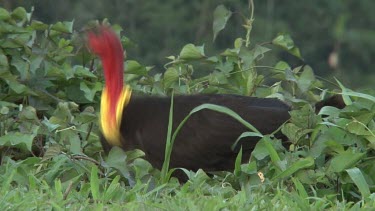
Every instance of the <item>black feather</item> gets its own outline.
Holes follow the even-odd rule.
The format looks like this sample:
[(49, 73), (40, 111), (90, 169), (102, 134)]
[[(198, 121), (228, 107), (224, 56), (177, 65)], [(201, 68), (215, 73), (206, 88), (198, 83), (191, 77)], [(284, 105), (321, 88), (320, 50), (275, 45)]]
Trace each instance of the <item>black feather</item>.
[[(173, 148), (171, 158), (170, 167), (181, 167), (193, 170), (203, 169), (207, 171), (230, 170), (234, 168), (234, 161), (239, 150), (232, 150), (231, 147), (237, 138), (244, 132), (250, 131), (239, 122), (231, 117), (225, 114), (210, 110), (202, 110), (192, 115), (185, 124), (177, 136)], [(121, 132), (123, 139), (121, 140), (124, 150), (140, 149), (146, 153), (146, 158), (155, 168), (161, 168), (164, 160), (164, 156), (170, 105), (170, 98), (166, 97), (143, 97), (133, 96), (124, 110), (121, 126)], [(274, 132), (285, 122), (290, 118), (289, 113), (290, 107), (284, 103), (276, 99), (260, 98), (249, 97), (234, 95), (193, 95), (189, 96), (174, 96), (173, 121), (173, 131), (193, 108), (205, 103), (209, 103), (224, 106), (236, 112), (244, 119), (253, 125), (263, 134), (268, 134)], [(248, 157), (259, 139), (258, 137), (245, 138), (239, 143), (243, 146), (244, 157)], [(111, 148), (103, 141), (104, 149), (108, 150)]]

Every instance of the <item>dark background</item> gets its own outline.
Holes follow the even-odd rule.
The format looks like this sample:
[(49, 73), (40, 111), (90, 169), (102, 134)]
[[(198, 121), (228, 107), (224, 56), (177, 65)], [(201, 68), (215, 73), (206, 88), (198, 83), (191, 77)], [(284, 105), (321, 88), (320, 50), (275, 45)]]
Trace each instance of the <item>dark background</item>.
[[(10, 10), (20, 6), (24, 7), (29, 12), (34, 5), (33, 18), (48, 23), (54, 23), (58, 21), (69, 21), (74, 20), (74, 28), (78, 30), (91, 20), (101, 20), (107, 17), (111, 23), (121, 25), (125, 31), (125, 36), (129, 37), (135, 44), (128, 52), (128, 58), (135, 59), (146, 65), (156, 65), (158, 71), (163, 71), (163, 64), (167, 62), (165, 57), (171, 55), (177, 55), (183, 46), (188, 43), (193, 43), (198, 45), (205, 44), (207, 55), (232, 46), (235, 38), (244, 36), (245, 32), (241, 25), (242, 21), (240, 13), (248, 16), (248, 1), (222, 0), (117, 0), (52, 0), (2, 0), (0, 6)], [(375, 80), (374, 60), (375, 56), (375, 0), (317, 0), (311, 1), (289, 0), (280, 1), (274, 0), (255, 0), (255, 22), (253, 27), (251, 42), (255, 43), (271, 41), (278, 32), (287, 32), (291, 35), (295, 43), (300, 49), (306, 63), (312, 66), (316, 74), (331, 80), (333, 75), (338, 78), (349, 88), (372, 88)], [(218, 4), (223, 4), (234, 13), (225, 30), (218, 37), (216, 41), (212, 42), (212, 29), (213, 11)], [(298, 65), (302, 62), (281, 51), (276, 51), (273, 56), (267, 57), (269, 65), (274, 65), (274, 61), (282, 59), (293, 65)], [(330, 55), (337, 56), (339, 61), (336, 65), (329, 62)]]

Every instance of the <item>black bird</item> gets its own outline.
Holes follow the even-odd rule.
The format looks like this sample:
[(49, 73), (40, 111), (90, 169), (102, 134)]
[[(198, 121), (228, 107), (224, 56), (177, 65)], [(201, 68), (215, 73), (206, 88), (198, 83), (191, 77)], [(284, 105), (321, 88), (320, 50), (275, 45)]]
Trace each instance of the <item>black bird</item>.
[[(168, 119), (171, 100), (169, 97), (141, 96), (131, 96), (131, 91), (128, 86), (124, 86), (123, 77), (123, 49), (119, 39), (112, 30), (102, 25), (96, 33), (92, 32), (88, 33), (89, 45), (93, 52), (99, 55), (102, 60), (106, 84), (102, 94), (101, 105), (101, 125), (103, 136), (102, 143), (104, 150), (108, 152), (112, 146), (119, 146), (125, 150), (140, 149), (145, 152), (147, 160), (155, 167), (161, 169), (164, 159), (165, 147), (168, 124)], [(210, 110), (204, 109), (192, 115), (181, 129), (176, 138), (171, 156), (170, 167), (181, 167), (191, 170), (203, 169), (207, 171), (230, 170), (234, 168), (234, 161), (238, 153), (238, 148), (232, 151), (231, 147), (237, 138), (244, 132), (250, 130), (234, 119), (225, 114)], [(290, 118), (290, 107), (278, 99), (248, 97), (244, 96), (212, 94), (208, 95), (174, 96), (173, 125), (175, 130), (178, 125), (189, 113), (193, 108), (206, 103), (224, 106), (234, 111), (254, 126), (263, 134), (271, 134)], [(244, 157), (249, 157), (260, 137), (250, 137), (241, 141)]]

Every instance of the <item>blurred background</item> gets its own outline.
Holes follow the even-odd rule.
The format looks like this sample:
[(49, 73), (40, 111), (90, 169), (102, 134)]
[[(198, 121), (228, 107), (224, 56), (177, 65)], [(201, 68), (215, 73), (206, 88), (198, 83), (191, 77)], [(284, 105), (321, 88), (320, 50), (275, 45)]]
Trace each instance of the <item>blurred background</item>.
[[(145, 65), (155, 65), (157, 71), (164, 71), (163, 66), (167, 61), (166, 56), (177, 55), (185, 44), (192, 43), (199, 45), (205, 44), (206, 55), (232, 47), (234, 39), (238, 37), (244, 37), (245, 31), (242, 26), (243, 22), (242, 15), (249, 16), (248, 0), (155, 0), (151, 1), (147, 0), (56, 0), (52, 1), (44, 0), (0, 0), (0, 6), (10, 10), (20, 6), (29, 11), (34, 7), (33, 19), (39, 20), (47, 23), (54, 23), (58, 21), (74, 21), (74, 28), (79, 31), (89, 20), (102, 20), (107, 17), (112, 24), (118, 24), (124, 28), (124, 34), (135, 44), (128, 51), (128, 58), (137, 60)], [(364, 88), (372, 88), (375, 80), (375, 0), (317, 0), (311, 1), (289, 0), (280, 1), (274, 0), (255, 0), (255, 20), (251, 37), (252, 44), (269, 42), (280, 32), (289, 33), (300, 50), (305, 62), (313, 67), (316, 74), (331, 80), (334, 75), (348, 87), (353, 89)], [(213, 43), (212, 39), (213, 35), (212, 30), (213, 12), (218, 4), (223, 4), (234, 13), (225, 30), (221, 32)], [(274, 61), (284, 60), (293, 66), (299, 65), (303, 62), (284, 52), (276, 49), (271, 57), (267, 57), (268, 65), (275, 65)]]

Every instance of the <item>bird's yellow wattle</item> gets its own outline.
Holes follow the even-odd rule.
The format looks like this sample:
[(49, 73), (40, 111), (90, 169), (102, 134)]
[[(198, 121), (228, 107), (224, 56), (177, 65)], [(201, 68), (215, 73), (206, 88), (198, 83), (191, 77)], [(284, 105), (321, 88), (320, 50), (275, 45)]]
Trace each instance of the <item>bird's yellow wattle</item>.
[[(103, 90), (101, 100), (101, 104), (100, 121), (103, 134), (108, 143), (114, 146), (121, 146), (121, 137), (120, 130), (121, 122), (123, 111), (129, 102), (131, 95), (131, 89), (127, 86), (125, 86), (122, 91), (116, 104), (117, 105), (111, 105), (113, 99), (109, 99), (109, 95), (108, 90), (106, 87)], [(115, 114), (111, 113), (111, 106), (115, 106), (116, 110)], [(113, 114), (115, 116), (113, 119)]]

